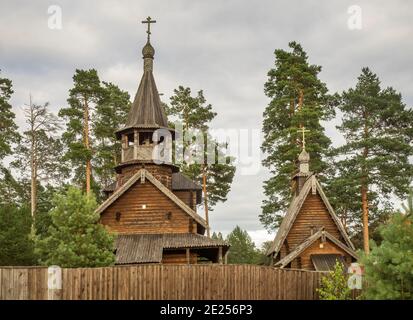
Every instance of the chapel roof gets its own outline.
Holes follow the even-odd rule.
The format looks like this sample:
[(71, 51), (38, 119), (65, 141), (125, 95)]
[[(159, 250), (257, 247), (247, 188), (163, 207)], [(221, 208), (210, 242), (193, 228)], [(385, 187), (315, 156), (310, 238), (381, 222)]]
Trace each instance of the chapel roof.
[(159, 95), (153, 74), (153, 63), (155, 51), (148, 36), (147, 42), (143, 48), (142, 52), (144, 63), (144, 71), (138, 88), (124, 127), (116, 131), (117, 135), (130, 129), (147, 129), (168, 128), (168, 120)]
[(124, 234), (118, 235), (115, 243), (116, 249), (116, 264), (156, 263), (160, 263), (162, 259), (163, 250), (168, 249), (183, 249), (187, 248), (192, 249), (202, 249), (223, 247), (223, 253), (224, 255), (229, 248), (229, 244), (223, 240), (213, 239), (198, 234), (186, 233), (180, 234)]

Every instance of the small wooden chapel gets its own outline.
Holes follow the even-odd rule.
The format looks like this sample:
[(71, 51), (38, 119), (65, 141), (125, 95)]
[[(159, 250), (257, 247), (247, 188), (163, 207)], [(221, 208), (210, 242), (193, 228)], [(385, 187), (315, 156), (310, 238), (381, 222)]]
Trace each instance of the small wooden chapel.
[(305, 129), (302, 127), (303, 139), (303, 148), (298, 158), (299, 167), (298, 171), (292, 179), (293, 195), (289, 208), (278, 230), (272, 245), (267, 253), (275, 267), (322, 271), (328, 271), (333, 269), (337, 260), (344, 265), (348, 265), (357, 259), (354, 247), (344, 227), (331, 206), (315, 174), (309, 171), (310, 156), (305, 147)]
[(225, 263), (229, 245), (224, 241), (211, 239), (203, 235), (208, 227), (206, 222), (197, 212), (197, 205), (201, 203), (202, 188), (180, 172), (178, 167), (171, 162), (163, 163), (154, 160), (152, 154), (158, 142), (154, 141), (153, 134), (158, 129), (168, 130), (175, 139), (174, 130), (168, 126), (167, 118), (160, 99), (153, 74), (153, 63), (155, 51), (150, 42), (150, 24), (156, 22), (149, 17), (142, 23), (148, 23), (147, 41), (142, 51), (143, 57), (143, 75), (124, 127), (115, 132), (122, 145), (121, 162), (115, 168), (117, 176), (115, 182), (105, 188), (107, 198), (96, 210), (101, 215), (100, 222), (116, 235), (116, 264), (169, 263)]

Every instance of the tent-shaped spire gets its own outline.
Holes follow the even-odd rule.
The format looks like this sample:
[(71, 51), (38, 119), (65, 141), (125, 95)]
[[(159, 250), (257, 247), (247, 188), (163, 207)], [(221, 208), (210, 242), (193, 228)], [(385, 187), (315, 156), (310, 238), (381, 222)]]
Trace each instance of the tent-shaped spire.
[[(136, 94), (130, 110), (124, 127), (117, 131), (118, 136), (122, 132), (123, 132), (129, 129), (150, 128), (156, 129), (157, 128), (167, 128), (168, 124), (166, 114), (162, 106), (161, 102), (153, 74), (153, 63), (155, 51), (150, 42), (150, 28), (148, 27), (148, 35), (147, 42), (142, 50), (144, 71)], [(143, 21), (143, 23), (148, 23), (149, 27), (151, 23), (157, 22), (148, 17), (147, 21)]]

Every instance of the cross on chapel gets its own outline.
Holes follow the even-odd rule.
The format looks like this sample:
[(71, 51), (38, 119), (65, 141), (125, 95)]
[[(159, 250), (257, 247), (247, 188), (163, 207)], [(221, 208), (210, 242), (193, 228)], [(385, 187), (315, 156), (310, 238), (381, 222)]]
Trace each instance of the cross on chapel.
[(302, 146), (304, 151), (305, 149), (305, 134), (306, 132), (310, 132), (310, 130), (304, 128), (306, 127), (303, 126), (296, 132), (301, 133), (302, 133)]
[(148, 25), (147, 32), (145, 33), (149, 34), (147, 36), (148, 43), (150, 40), (150, 36), (151, 32), (150, 31), (150, 27), (151, 23), (156, 23), (156, 20), (152, 20), (150, 16), (149, 16), (145, 19), (147, 20), (142, 21), (143, 24), (147, 24)]

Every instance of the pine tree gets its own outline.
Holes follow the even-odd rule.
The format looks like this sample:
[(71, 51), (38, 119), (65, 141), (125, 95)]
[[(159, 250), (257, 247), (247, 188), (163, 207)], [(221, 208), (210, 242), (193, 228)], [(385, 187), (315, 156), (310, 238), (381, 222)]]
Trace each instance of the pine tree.
[(67, 120), (66, 126), (66, 130), (63, 134), (63, 140), (67, 147), (65, 158), (71, 162), (72, 166), (75, 170), (74, 182), (80, 186), (84, 185), (87, 193), (90, 193), (92, 186), (92, 168), (91, 163), (93, 152), (93, 141), (90, 140), (90, 123), (92, 110), (101, 97), (102, 91), (99, 78), (96, 70), (92, 69), (88, 70), (81, 70), (77, 69), (73, 77), (74, 86), (69, 91), (69, 97), (67, 101), (69, 105), (67, 108), (63, 108), (59, 111), (59, 115)]
[(262, 164), (269, 168), (271, 175), (270, 179), (264, 182), (264, 193), (267, 198), (263, 202), (260, 220), (267, 230), (272, 230), (278, 226), (282, 218), (281, 214), (285, 211), (290, 201), (291, 195), (291, 179), (296, 170), (296, 161), (301, 149), (301, 142), (298, 129), (303, 126), (310, 131), (306, 136), (306, 148), (311, 157), (311, 170), (318, 173), (325, 172), (328, 168), (323, 158), (326, 154), (331, 143), (330, 139), (324, 134), (324, 128), (320, 125), (320, 120), (328, 120), (334, 113), (334, 106), (337, 98), (328, 95), (326, 85), (317, 77), (321, 70), (320, 66), (309, 64), (307, 55), (299, 43), (293, 42), (289, 44), (291, 51), (286, 51), (281, 49), (275, 50), (275, 67), (268, 72), (268, 79), (265, 85), (265, 93), (271, 100), (264, 113), (263, 129), (264, 135), (264, 141), (261, 148), (267, 155)]
[[(413, 165), (409, 162), (408, 158), (413, 155), (413, 126), (413, 111), (406, 108), (402, 101), (402, 96), (390, 87), (382, 90), (379, 78), (367, 68), (363, 68), (356, 87), (343, 92), (341, 103), (339, 107), (343, 114), (342, 123), (338, 128), (343, 134), (346, 140), (345, 144), (334, 151), (338, 155), (337, 166), (341, 168), (352, 168), (339, 176), (335, 182), (337, 186), (346, 186), (351, 188), (349, 193), (353, 195), (359, 195), (358, 205), (361, 206), (361, 213), (363, 229), (363, 240), (365, 253), (369, 251), (369, 218), (374, 208), (370, 205), (380, 198), (380, 203), (376, 203), (376, 208), (388, 207), (388, 199), (393, 194), (403, 198), (413, 177)], [(352, 208), (351, 212), (360, 212), (353, 200), (346, 197), (340, 197), (336, 200)], [(345, 195), (346, 191), (341, 191), (337, 195)], [(379, 210), (372, 213), (377, 215)]]
[(57, 135), (57, 131), (61, 129), (57, 117), (49, 111), (48, 103), (41, 105), (33, 104), (30, 97), (30, 103), (24, 110), (26, 122), (28, 126), (16, 150), (16, 159), (10, 164), (19, 171), (21, 176), (26, 176), (30, 171), (31, 187), (31, 210), (33, 221), (35, 221), (38, 193), (38, 185), (43, 182), (53, 183), (60, 183), (68, 174), (67, 168), (62, 160), (63, 152), (63, 145)]
[[(188, 149), (195, 150), (202, 150), (201, 155), (200, 163), (189, 163), (185, 159), (179, 164), (182, 172), (192, 179), (203, 186), (204, 201), (203, 205), (208, 226), (209, 224), (209, 211), (212, 211), (217, 202), (224, 202), (230, 189), (235, 172), (235, 167), (232, 163), (234, 159), (226, 155), (226, 146), (215, 141), (208, 133), (209, 123), (216, 115), (212, 110), (212, 106), (207, 103), (202, 90), (199, 91), (195, 97), (191, 97), (191, 89), (181, 86), (174, 90), (174, 95), (170, 98), (171, 102), (171, 107), (164, 105), (168, 115), (175, 117), (176, 120), (182, 124), (183, 135), (202, 135), (203, 145), (184, 139), (182, 148), (182, 152), (186, 153)], [(215, 163), (210, 163), (207, 162), (208, 152), (212, 150), (215, 154)], [(210, 231), (208, 227), (206, 236), (210, 237)], [(218, 159), (224, 159), (225, 161), (218, 161)], [(201, 131), (196, 134), (196, 130)]]
[(191, 97), (191, 89), (180, 86), (174, 90), (174, 95), (170, 98), (171, 102), (171, 106), (166, 108), (168, 115), (176, 117), (178, 121), (182, 123), (184, 132), (188, 131), (192, 128), (205, 130), (208, 129), (208, 124), (216, 115), (216, 113), (212, 111), (212, 105), (207, 103), (202, 90), (198, 91), (195, 97)]
[(76, 70), (74, 78), (74, 87), (70, 90), (69, 107), (60, 110), (59, 115), (66, 119), (66, 131), (62, 136), (67, 148), (65, 158), (70, 161), (75, 169), (74, 182), (80, 186), (86, 181), (86, 192), (88, 185), (100, 199), (100, 188), (109, 185), (113, 178), (113, 167), (119, 163), (120, 145), (115, 136), (115, 131), (124, 124), (130, 107), (129, 94), (112, 83), (101, 82), (95, 69), (89, 70)]
[(44, 265), (58, 265), (62, 267), (99, 267), (112, 265), (115, 262), (113, 236), (109, 234), (103, 225), (99, 224), (99, 214), (95, 212), (97, 205), (96, 201), (93, 195), (84, 195), (80, 189), (70, 187), (65, 195), (56, 195), (53, 202), (54, 206), (50, 213), (52, 220), (52, 224), (49, 229), (46, 237), (37, 239), (36, 244), (36, 251), (40, 258), (40, 263)]
[(16, 179), (13, 175), (10, 169), (5, 168), (0, 165), (0, 206), (5, 205), (12, 205), (23, 206), (30, 202), (30, 181), (24, 177), (20, 179)]
[(411, 193), (409, 197), (408, 202), (404, 207), (405, 213), (395, 213), (389, 221), (380, 227), (380, 233), (383, 239), (380, 245), (376, 245), (375, 241), (371, 241), (372, 246), (370, 254), (364, 254), (361, 258), (361, 262), (365, 268), (365, 277), (367, 285), (363, 290), (364, 295), (369, 299), (413, 299), (413, 277), (412, 273), (413, 267), (413, 194)]
[(224, 240), (223, 236), (221, 232), (215, 233), (217, 232), (213, 232), (212, 236), (211, 237), (212, 239), (217, 240)]
[(267, 253), (270, 249), (272, 247), (273, 241), (266, 241), (262, 243), (260, 250), (260, 260), (259, 264), (266, 265), (270, 265), (272, 260), (272, 258), (267, 256)]
[[(328, 176), (326, 183), (325, 190), (331, 204), (346, 230), (350, 236), (352, 241), (356, 248), (363, 248), (363, 229), (361, 212), (362, 208), (360, 201), (354, 201), (354, 199), (361, 199), (361, 192), (358, 180), (353, 178), (353, 167), (348, 165), (348, 163), (336, 163), (330, 165), (336, 169), (334, 173)], [(369, 222), (369, 236), (377, 243), (381, 243), (381, 237), (378, 228), (381, 224), (388, 220), (389, 216), (394, 212), (391, 201), (383, 198), (376, 192), (372, 190), (369, 194), (369, 207), (370, 211)]]
[[(207, 197), (204, 196), (204, 200), (209, 211), (213, 211), (214, 206), (219, 202), (225, 202), (227, 199), (227, 194), (229, 193), (236, 168), (232, 163), (235, 160), (231, 157), (226, 155), (226, 146), (212, 138), (208, 133), (203, 133), (203, 141), (199, 142), (204, 145), (199, 146), (196, 142), (192, 142), (188, 148), (195, 149), (202, 149), (201, 158), (201, 163), (188, 163), (184, 162), (180, 164), (181, 170), (184, 174), (201, 185), (206, 188)], [(213, 163), (208, 163), (208, 156), (215, 152), (215, 159)], [(223, 161), (218, 161), (221, 157)]]
[(30, 208), (26, 206), (19, 207), (11, 204), (8, 204), (0, 206), (0, 266), (17, 266), (32, 265), (34, 262), (34, 244), (30, 236), (31, 228), (31, 219)]
[(34, 223), (35, 229), (35, 235), (39, 238), (43, 238), (47, 236), (49, 228), (52, 224), (52, 218), (50, 213), (54, 206), (53, 203), (53, 199), (56, 194), (66, 193), (69, 186), (64, 184), (54, 186), (50, 184), (43, 185), (39, 185), (38, 192), (38, 202), (36, 214), (36, 218)]
[(18, 142), (20, 137), (17, 131), (17, 126), (15, 123), (15, 115), (12, 110), (12, 106), (10, 105), (9, 100), (13, 93), (11, 80), (4, 78), (0, 77), (0, 163), (4, 157), (12, 153), (12, 144)]
[(113, 181), (114, 175), (113, 169), (118, 163), (121, 150), (121, 145), (115, 135), (115, 131), (121, 127), (125, 123), (130, 107), (130, 97), (128, 93), (119, 89), (119, 87), (111, 83), (103, 82), (101, 99), (98, 101), (95, 114), (92, 120), (92, 131), (95, 141), (95, 154), (92, 160), (96, 176), (99, 181), (100, 185), (105, 186), (109, 185)]
[(228, 254), (228, 263), (233, 264), (256, 264), (260, 262), (260, 253), (256, 248), (254, 243), (246, 230), (242, 230), (239, 226), (236, 226), (232, 232), (227, 236), (226, 240), (230, 245), (231, 247)]

